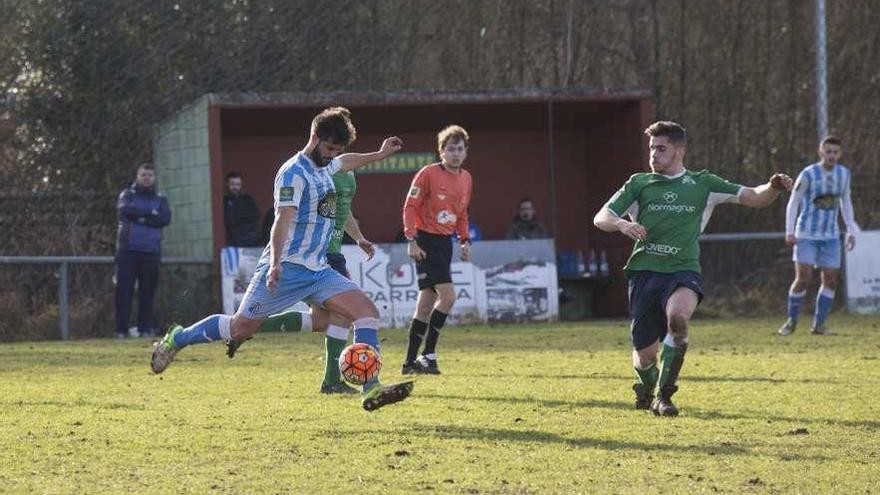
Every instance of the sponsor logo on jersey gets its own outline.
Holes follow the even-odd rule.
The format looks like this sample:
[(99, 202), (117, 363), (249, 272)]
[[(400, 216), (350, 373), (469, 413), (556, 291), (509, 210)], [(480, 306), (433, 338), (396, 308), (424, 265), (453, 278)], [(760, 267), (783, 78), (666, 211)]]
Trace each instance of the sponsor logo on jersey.
[(682, 184), (685, 185), (696, 185), (696, 182), (689, 176), (685, 175), (682, 180)]
[(676, 193), (670, 191), (666, 191), (663, 196), (664, 200), (668, 203), (672, 203), (676, 201), (678, 197)]
[(287, 187), (281, 187), (279, 191), (279, 201), (292, 201), (294, 197), (294, 187), (289, 186)]
[(437, 216), (437, 223), (442, 225), (447, 224), (455, 223), (457, 219), (457, 216), (447, 210), (441, 210)]
[(412, 186), (409, 192), (409, 196), (412, 197), (418, 197), (420, 193), (420, 188), (415, 186)]
[(328, 218), (335, 218), (336, 214), (336, 208), (337, 196), (335, 192), (331, 192), (326, 194), (318, 204), (317, 213), (323, 217)]
[(253, 302), (247, 308), (249, 313), (254, 314), (258, 313), (263, 305), (259, 302)]
[(664, 255), (677, 255), (681, 250), (681, 248), (665, 244), (653, 243), (649, 242), (645, 244), (645, 248), (646, 252), (653, 254)]
[(443, 200), (445, 200), (446, 196), (445, 194), (439, 194), (437, 195), (438, 199)]
[(691, 205), (671, 204), (664, 204), (652, 203), (648, 205), (647, 210), (653, 212), (662, 211), (672, 213), (693, 213), (696, 211), (696, 207)]
[(816, 197), (813, 201), (814, 207), (821, 209), (833, 209), (835, 208), (839, 198), (833, 194), (824, 194)]

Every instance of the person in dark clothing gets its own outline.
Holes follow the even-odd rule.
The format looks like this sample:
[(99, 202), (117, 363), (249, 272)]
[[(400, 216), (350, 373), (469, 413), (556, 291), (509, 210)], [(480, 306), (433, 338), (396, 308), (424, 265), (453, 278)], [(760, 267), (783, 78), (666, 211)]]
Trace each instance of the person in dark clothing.
[(506, 236), (507, 239), (536, 239), (547, 238), (547, 233), (545, 228), (537, 219), (535, 215), (535, 208), (533, 202), (530, 198), (524, 198), (519, 201), (518, 208), (518, 213), (509, 227)]
[(240, 173), (232, 171), (226, 177), (227, 193), (224, 197), (224, 221), (227, 238), (226, 246), (245, 247), (263, 247), (266, 243), (261, 232), (259, 208), (251, 195), (242, 192), (242, 177)]
[(116, 257), (116, 321), (115, 330), (117, 338), (125, 338), (127, 334), (135, 283), (138, 283), (138, 320), (137, 327), (141, 336), (150, 336), (153, 332), (153, 301), (158, 282), (161, 251), (162, 229), (170, 223), (171, 212), (167, 199), (162, 195), (157, 193), (155, 187), (155, 169), (151, 163), (144, 163), (138, 168), (136, 180), (131, 186), (121, 191), (117, 200), (118, 226)]

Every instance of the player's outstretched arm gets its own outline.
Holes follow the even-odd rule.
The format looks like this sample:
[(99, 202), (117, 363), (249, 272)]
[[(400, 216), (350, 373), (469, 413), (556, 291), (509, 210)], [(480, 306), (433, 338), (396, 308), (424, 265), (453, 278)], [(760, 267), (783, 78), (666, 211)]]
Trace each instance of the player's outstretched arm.
[(341, 164), (341, 172), (349, 171), (357, 169), (374, 162), (382, 160), (390, 156), (399, 151), (402, 147), (402, 140), (397, 137), (388, 137), (383, 142), (380, 150), (370, 153), (346, 153), (339, 156), (338, 159)]
[(601, 230), (608, 232), (619, 232), (636, 241), (647, 239), (647, 231), (643, 226), (637, 223), (628, 221), (616, 215), (613, 211), (604, 206), (594, 217), (594, 225)]
[(357, 244), (367, 256), (367, 260), (369, 260), (375, 255), (375, 246), (369, 241), (365, 237), (359, 227), (359, 223), (354, 219), (353, 215), (349, 215), (345, 222), (344, 229), (347, 234), (354, 239)]
[(768, 206), (774, 202), (783, 191), (790, 191), (793, 183), (792, 178), (785, 174), (777, 173), (770, 177), (768, 182), (759, 186), (753, 187), (746, 187), (739, 193), (739, 203), (747, 206), (757, 208), (762, 208)]

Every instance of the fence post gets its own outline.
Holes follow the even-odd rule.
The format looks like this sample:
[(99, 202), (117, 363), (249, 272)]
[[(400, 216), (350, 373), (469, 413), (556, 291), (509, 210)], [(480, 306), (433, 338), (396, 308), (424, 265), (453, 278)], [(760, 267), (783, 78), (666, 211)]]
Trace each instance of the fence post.
[(68, 297), (69, 293), (68, 278), (69, 267), (67, 262), (60, 262), (60, 269), (59, 294), (59, 310), (60, 328), (61, 340), (69, 340), (69, 318)]

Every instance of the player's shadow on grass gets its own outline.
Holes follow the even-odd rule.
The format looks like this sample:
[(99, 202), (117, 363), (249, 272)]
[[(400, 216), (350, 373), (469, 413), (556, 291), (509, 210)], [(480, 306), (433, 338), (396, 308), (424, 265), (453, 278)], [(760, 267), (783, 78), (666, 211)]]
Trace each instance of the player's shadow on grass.
[(633, 410), (633, 405), (629, 402), (598, 400), (599, 399), (579, 400), (563, 400), (529, 397), (502, 397), (480, 396), (461, 396), (437, 394), (419, 393), (418, 398), (426, 398), (448, 400), (476, 400), (494, 402), (519, 403), (537, 405), (550, 408), (561, 407), (594, 408), (629, 410)]
[(430, 426), (417, 425), (411, 428), (416, 435), (428, 435), (446, 439), (456, 439), (486, 441), (504, 441), (513, 442), (558, 444), (578, 448), (594, 448), (615, 451), (624, 449), (642, 451), (653, 451), (691, 453), (696, 451), (709, 455), (750, 455), (751, 451), (745, 447), (730, 445), (677, 445), (666, 443), (654, 443), (581, 437), (572, 437), (536, 430), (523, 430), (459, 426), (454, 425)]
[[(763, 376), (687, 376), (682, 378), (682, 382), (722, 382), (743, 383), (776, 383), (780, 384), (789, 383), (838, 384), (849, 383), (841, 380), (804, 378), (786, 379)], [(505, 372), (506, 377), (538, 380), (542, 379), (557, 380), (587, 380), (620, 381), (633, 382), (633, 377), (629, 375), (595, 374), (543, 374), (539, 373), (527, 374), (512, 374)], [(497, 379), (498, 374), (485, 374), (464, 373), (455, 375), (473, 378), (486, 378)]]
[[(577, 400), (565, 400), (530, 397), (464, 396), (420, 393), (418, 398), (426, 398), (448, 400), (474, 400), (537, 405), (550, 408), (569, 407), (590, 409), (595, 408), (634, 411), (632, 402), (601, 400), (597, 399)], [(757, 412), (753, 414), (733, 413), (711, 410), (699, 410), (688, 408), (684, 414), (689, 418), (714, 421), (719, 420), (765, 420), (801, 424), (807, 422), (827, 423), (852, 428), (865, 428), (875, 430), (880, 429), (880, 421), (872, 420), (851, 420), (824, 418), (790, 417), (775, 415), (769, 415)]]
[(757, 420), (798, 424), (813, 423), (826, 423), (838, 426), (861, 429), (880, 430), (880, 421), (874, 420), (859, 420), (837, 419), (814, 417), (791, 417), (775, 415), (770, 415), (763, 413), (746, 414), (742, 413), (732, 413), (713, 410), (700, 410), (688, 409), (686, 413), (688, 417), (711, 421), (724, 420)]

